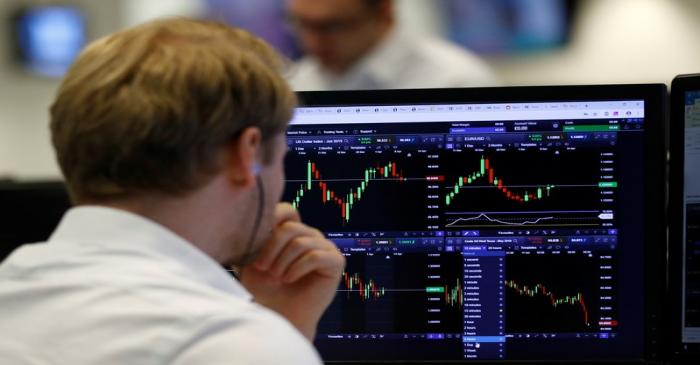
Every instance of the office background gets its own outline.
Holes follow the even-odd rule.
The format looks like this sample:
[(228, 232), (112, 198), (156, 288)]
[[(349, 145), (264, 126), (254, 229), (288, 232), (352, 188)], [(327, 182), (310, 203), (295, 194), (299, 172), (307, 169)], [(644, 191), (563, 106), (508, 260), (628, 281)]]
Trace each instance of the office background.
[[(675, 74), (697, 72), (700, 68), (700, 3), (693, 0), (583, 0), (577, 2), (569, 24), (568, 40), (559, 46), (521, 52), (491, 52), (482, 55), (498, 76), (502, 85), (534, 85), (661, 82), (669, 84)], [(5, 0), (0, 3), (0, 20), (4, 36), (0, 38), (0, 179), (10, 179), (22, 181), (56, 179), (59, 174), (49, 139), (48, 124), (48, 108), (60, 79), (44, 77), (24, 71), (14, 58), (11, 31), (11, 16), (19, 7), (51, 3), (46, 1)], [(85, 14), (88, 41), (114, 31), (158, 17), (175, 15), (206, 16), (212, 1), (198, 0), (73, 0), (61, 2), (79, 7)], [(446, 35), (451, 31), (446, 25), (444, 6), (439, 6), (439, 1), (409, 0), (397, 0), (401, 24), (429, 34)]]

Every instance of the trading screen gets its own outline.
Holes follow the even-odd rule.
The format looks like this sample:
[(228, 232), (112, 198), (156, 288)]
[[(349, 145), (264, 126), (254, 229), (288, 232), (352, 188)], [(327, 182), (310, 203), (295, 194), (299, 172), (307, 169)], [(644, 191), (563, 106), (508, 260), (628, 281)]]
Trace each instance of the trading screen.
[(321, 321), (315, 343), (325, 360), (603, 359), (642, 355), (642, 282), (642, 246), (644, 101), (638, 100), (617, 101), (579, 101), (548, 103), (401, 105), (306, 106), (298, 108), (287, 132), (288, 143), (285, 200), (291, 202), (305, 222), (322, 230), (348, 259), (337, 294)]
[(683, 282), (684, 286), (683, 297), (683, 343), (700, 343), (700, 171), (698, 167), (700, 163), (700, 91), (687, 91), (684, 96), (685, 103), (684, 174), (684, 256), (683, 264), (684, 270)]

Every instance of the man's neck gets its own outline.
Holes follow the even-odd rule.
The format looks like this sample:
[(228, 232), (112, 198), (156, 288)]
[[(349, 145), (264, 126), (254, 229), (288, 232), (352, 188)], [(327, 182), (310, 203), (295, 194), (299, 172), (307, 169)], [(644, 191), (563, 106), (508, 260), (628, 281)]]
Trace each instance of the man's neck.
[(395, 27), (394, 22), (392, 22), (381, 25), (376, 37), (365, 48), (358, 57), (345, 64), (335, 68), (325, 68), (328, 72), (335, 76), (340, 77), (349, 73), (355, 68), (362, 63), (362, 61), (374, 52), (388, 37), (392, 31), (395, 31)]
[(173, 197), (161, 194), (144, 194), (134, 197), (106, 202), (102, 201), (96, 204), (126, 211), (145, 217), (163, 226), (184, 239), (205, 253), (217, 262), (225, 262), (229, 260), (230, 250), (225, 233), (235, 221), (235, 217), (225, 217), (216, 213), (228, 211), (232, 215), (230, 207), (223, 204), (227, 199), (221, 199), (221, 192), (216, 185), (216, 179), (204, 187), (184, 196)]

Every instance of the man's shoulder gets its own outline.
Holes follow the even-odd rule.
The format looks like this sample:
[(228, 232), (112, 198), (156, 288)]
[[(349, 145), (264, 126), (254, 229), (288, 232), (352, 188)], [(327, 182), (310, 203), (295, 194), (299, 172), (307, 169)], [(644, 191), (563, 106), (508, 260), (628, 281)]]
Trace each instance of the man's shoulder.
[[(229, 359), (248, 358), (242, 364), (272, 364), (271, 356), (298, 356), (300, 360), (295, 363), (307, 363), (316, 356), (310, 344), (281, 316), (243, 297), (204, 284), (179, 273), (177, 267), (166, 270), (146, 259), (115, 260), (109, 261), (100, 259), (98, 250), (94, 254), (73, 252), (72, 259), (63, 256), (48, 246), (23, 249), (7, 261), (0, 272), (0, 301), (4, 301), (4, 319), (0, 321), (0, 337), (13, 332), (13, 340), (4, 345), (20, 348), (35, 348), (47, 338), (60, 338), (65, 346), (85, 346), (94, 343), (96, 347), (88, 353), (72, 351), (60, 354), (66, 363), (102, 363), (112, 350), (118, 349), (122, 362), (177, 363), (181, 359), (194, 359), (178, 363), (223, 363), (224, 355)], [(57, 351), (46, 344), (40, 352), (50, 353)], [(51, 326), (32, 326), (27, 323), (51, 323)], [(97, 346), (106, 342), (109, 346)]]
[(286, 79), (295, 91), (321, 90), (326, 88), (328, 80), (319, 63), (310, 56), (306, 56), (297, 61), (291, 66)]
[[(412, 59), (415, 67), (423, 69), (421, 73), (429, 71), (431, 77), (439, 79), (442, 74), (447, 81), (452, 80), (447, 86), (492, 86), (497, 84), (496, 77), (487, 63), (474, 53), (459, 45), (436, 37), (419, 36), (415, 38), (411, 44)], [(461, 81), (465, 85), (458, 85)]]
[(242, 316), (238, 315), (233, 316), (221, 313), (210, 316), (200, 322), (197, 330), (191, 331), (190, 342), (172, 359), (171, 363), (181, 364), (207, 363), (211, 364), (226, 363), (234, 359), (241, 364), (320, 364), (320, 358), (310, 343), (290, 324), (274, 313), (263, 308), (259, 309)]
[(441, 38), (430, 38), (426, 37), (418, 44), (422, 49), (424, 54), (429, 54), (435, 59), (439, 59), (445, 61), (449, 61), (467, 63), (482, 65), (485, 65), (484, 61), (477, 55), (468, 49), (460, 45)]

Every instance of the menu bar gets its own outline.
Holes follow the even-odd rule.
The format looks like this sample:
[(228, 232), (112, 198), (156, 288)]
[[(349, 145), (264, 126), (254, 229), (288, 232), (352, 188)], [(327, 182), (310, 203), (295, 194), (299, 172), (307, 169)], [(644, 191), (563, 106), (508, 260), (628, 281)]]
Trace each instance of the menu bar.
[(320, 107), (298, 107), (290, 124), (295, 125), (309, 124), (374, 123), (411, 122), (434, 122), (445, 121), (449, 122), (499, 120), (533, 120), (578, 119), (631, 118), (644, 118), (644, 102), (640, 100), (619, 101), (571, 102), (545, 103), (508, 103), (486, 104), (433, 104), (411, 105), (379, 105)]

